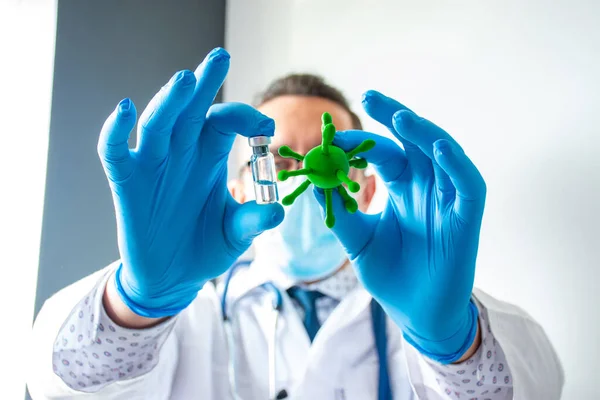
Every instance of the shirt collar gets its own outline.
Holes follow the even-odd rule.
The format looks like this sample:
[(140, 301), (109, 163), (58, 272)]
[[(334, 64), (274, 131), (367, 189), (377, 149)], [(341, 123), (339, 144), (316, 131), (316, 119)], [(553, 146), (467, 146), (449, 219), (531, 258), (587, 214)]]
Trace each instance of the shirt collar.
[(323, 280), (306, 285), (302, 283), (300, 286), (310, 290), (315, 290), (320, 292), (325, 295), (334, 299), (340, 301), (350, 292), (358, 286), (358, 280), (351, 265), (348, 264), (331, 276)]
[(310, 290), (316, 290), (333, 299), (340, 301), (349, 293), (360, 285), (352, 267), (349, 262), (342, 268), (334, 274), (327, 278), (311, 284), (304, 284), (296, 282), (284, 273), (272, 260), (266, 259), (259, 260), (255, 259), (251, 264), (249, 269), (253, 272), (245, 275), (244, 279), (233, 279), (232, 286), (229, 292), (241, 295), (266, 282), (272, 282), (282, 290), (286, 290), (295, 285)]

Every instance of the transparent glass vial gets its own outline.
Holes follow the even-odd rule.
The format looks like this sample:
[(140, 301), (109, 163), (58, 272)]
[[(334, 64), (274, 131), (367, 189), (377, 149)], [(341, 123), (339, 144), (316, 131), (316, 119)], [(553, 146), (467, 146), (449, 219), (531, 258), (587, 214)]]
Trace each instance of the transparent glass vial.
[(266, 136), (256, 136), (248, 139), (248, 143), (252, 147), (253, 153), (251, 157), (250, 164), (253, 178), (255, 195), (257, 204), (268, 204), (278, 202), (278, 194), (276, 173), (276, 169), (273, 155), (270, 151), (268, 146), (271, 142), (271, 138)]

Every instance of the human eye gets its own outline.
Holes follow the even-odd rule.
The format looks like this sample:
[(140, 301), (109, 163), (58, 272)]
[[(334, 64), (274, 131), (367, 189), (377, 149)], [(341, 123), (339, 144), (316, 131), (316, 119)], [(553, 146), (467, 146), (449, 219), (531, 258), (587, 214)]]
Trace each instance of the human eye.
[(275, 157), (275, 165), (276, 169), (278, 172), (282, 170), (290, 170), (294, 169), (295, 160), (283, 158), (284, 157)]

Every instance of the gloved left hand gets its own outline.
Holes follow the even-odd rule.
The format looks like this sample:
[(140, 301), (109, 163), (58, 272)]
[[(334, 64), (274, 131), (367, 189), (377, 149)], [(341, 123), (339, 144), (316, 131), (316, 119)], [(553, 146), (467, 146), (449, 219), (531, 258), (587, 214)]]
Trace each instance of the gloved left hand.
[[(433, 123), (416, 115), (402, 104), (371, 90), (363, 97), (363, 106), (370, 116), (387, 127), (403, 145), (404, 150), (390, 139), (361, 131), (337, 132), (334, 144), (348, 151), (367, 139), (374, 139), (377, 143), (374, 149), (359, 155), (372, 163), (387, 186), (389, 196), (384, 211), (379, 215), (353, 214), (346, 212), (338, 194), (334, 191), (334, 211), (336, 223), (333, 229), (356, 269), (359, 280), (403, 331), (406, 340), (428, 357), (443, 363), (450, 363), (458, 360), (472, 344), (477, 330), (477, 309), (470, 299), (473, 286), (478, 244), (486, 193), (486, 185), (478, 170), (451, 136)], [(322, 206), (324, 202), (322, 194), (317, 189), (315, 193)]]

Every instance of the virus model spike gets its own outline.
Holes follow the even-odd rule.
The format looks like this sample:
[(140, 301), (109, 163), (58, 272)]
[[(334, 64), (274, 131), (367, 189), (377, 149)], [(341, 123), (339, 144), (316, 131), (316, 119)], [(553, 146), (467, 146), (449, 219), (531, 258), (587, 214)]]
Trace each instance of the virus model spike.
[(295, 159), (299, 161), (303, 161), (304, 160), (304, 156), (299, 154), (295, 152), (288, 146), (283, 146), (279, 148), (279, 153), (282, 157), (287, 158), (291, 158)]

